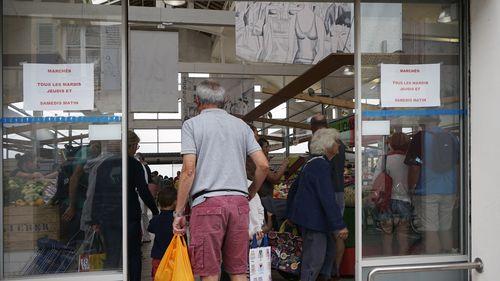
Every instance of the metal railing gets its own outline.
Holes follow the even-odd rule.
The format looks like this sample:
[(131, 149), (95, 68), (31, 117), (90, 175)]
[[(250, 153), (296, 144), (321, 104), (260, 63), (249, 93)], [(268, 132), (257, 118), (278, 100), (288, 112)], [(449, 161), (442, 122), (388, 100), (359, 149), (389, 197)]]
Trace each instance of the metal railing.
[(475, 258), (474, 262), (454, 263), (450, 263), (430, 265), (401, 266), (382, 267), (378, 267), (371, 270), (368, 275), (367, 281), (375, 281), (375, 276), (380, 274), (399, 273), (421, 272), (426, 271), (438, 271), (461, 270), (470, 270), (475, 269), (478, 273), (482, 273), (484, 266), (482, 260), (479, 258)]

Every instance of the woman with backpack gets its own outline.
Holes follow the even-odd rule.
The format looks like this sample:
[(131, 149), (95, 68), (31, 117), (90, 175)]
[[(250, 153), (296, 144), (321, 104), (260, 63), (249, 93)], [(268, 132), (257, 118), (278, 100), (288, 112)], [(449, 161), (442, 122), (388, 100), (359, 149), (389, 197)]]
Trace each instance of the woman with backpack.
[[(383, 172), (385, 177), (389, 176), (392, 181), (391, 186), (386, 186), (385, 192), (390, 192), (390, 199), (386, 204), (382, 204), (375, 202), (383, 234), (382, 240), (383, 256), (391, 256), (395, 254), (403, 255), (407, 255), (409, 246), (408, 236), (409, 224), (412, 214), (412, 209), (411, 198), (408, 186), (408, 166), (404, 163), (409, 141), (408, 136), (400, 132), (396, 132), (389, 137), (388, 142), (389, 152), (382, 158), (378, 162), (375, 174), (375, 181), (380, 178)], [(394, 233), (396, 234), (398, 245), (397, 253), (393, 248), (392, 242)]]

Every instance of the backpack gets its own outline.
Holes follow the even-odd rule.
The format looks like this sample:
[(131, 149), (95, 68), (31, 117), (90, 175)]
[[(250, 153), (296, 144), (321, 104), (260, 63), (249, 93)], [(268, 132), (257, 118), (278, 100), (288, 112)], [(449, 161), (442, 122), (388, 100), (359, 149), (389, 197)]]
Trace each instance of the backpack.
[(456, 166), (458, 159), (457, 143), (454, 136), (450, 133), (443, 131), (438, 132), (426, 132), (430, 137), (431, 142), (429, 146), (429, 151), (426, 151), (427, 165), (432, 171), (439, 173), (447, 172), (451, 170)]

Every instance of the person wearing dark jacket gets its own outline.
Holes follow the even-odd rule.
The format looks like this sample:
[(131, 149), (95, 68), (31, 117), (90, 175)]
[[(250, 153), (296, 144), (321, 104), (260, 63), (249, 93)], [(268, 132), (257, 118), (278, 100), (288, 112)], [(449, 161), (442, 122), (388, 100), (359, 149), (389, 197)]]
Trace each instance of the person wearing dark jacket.
[(173, 212), (175, 208), (177, 192), (172, 183), (170, 183), (165, 186), (163, 186), (158, 194), (158, 201), (161, 211), (159, 215), (152, 218), (149, 223), (147, 231), (154, 234), (154, 242), (151, 250), (152, 266), (152, 274), (153, 280), (161, 261), (173, 237), (172, 225), (173, 221)]
[(336, 201), (331, 174), (331, 161), (338, 152), (339, 145), (336, 141), (339, 134), (336, 129), (320, 129), (313, 135), (310, 145), (311, 153), (318, 156), (311, 158), (305, 165), (296, 181), (294, 190), (289, 201), (288, 215), (290, 220), (301, 228), (303, 239), (301, 281), (329, 280), (332, 276), (334, 260), (334, 238), (347, 239), (348, 231), (343, 221), (340, 209)]
[[(92, 222), (94, 230), (102, 232), (106, 249), (107, 257), (105, 263), (106, 269), (118, 269), (122, 256), (122, 161), (120, 157), (112, 157), (101, 164), (97, 172), (97, 176), (92, 212)], [(141, 210), (139, 200), (139, 195), (144, 202), (154, 215), (158, 215), (159, 212), (153, 197), (149, 191), (142, 164), (134, 158), (140, 139), (134, 132), (128, 131), (128, 177), (127, 198), (128, 210), (127, 208), (128, 225), (127, 229), (128, 235), (128, 262), (129, 280), (133, 281), (141, 280), (142, 263), (141, 240)]]
[[(335, 156), (330, 162), (332, 173), (331, 172), (333, 187), (335, 191), (335, 195), (336, 201), (339, 206), (342, 216), (344, 213), (345, 206), (344, 197), (344, 172), (346, 157), (345, 153), (346, 147), (344, 143), (339, 139), (336, 141), (339, 145), (338, 153)], [(339, 276), (339, 272), (340, 264), (342, 260), (345, 249), (345, 241), (341, 239), (335, 239), (335, 263), (333, 275)], [(321, 114), (315, 114), (311, 119), (311, 128), (313, 135), (318, 129), (328, 128), (328, 124), (327, 120), (325, 116)]]

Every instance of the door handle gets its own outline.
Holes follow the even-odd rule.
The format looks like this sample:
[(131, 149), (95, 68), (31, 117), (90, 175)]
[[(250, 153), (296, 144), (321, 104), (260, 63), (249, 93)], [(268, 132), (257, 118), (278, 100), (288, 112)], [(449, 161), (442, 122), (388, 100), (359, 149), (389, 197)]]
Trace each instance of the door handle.
[(367, 281), (374, 281), (375, 276), (380, 274), (399, 273), (417, 272), (428, 271), (438, 271), (461, 270), (470, 270), (475, 269), (478, 273), (482, 273), (484, 268), (484, 264), (480, 258), (475, 258), (474, 262), (456, 263), (449, 263), (426, 265), (404, 266), (378, 267), (373, 269), (368, 273)]

